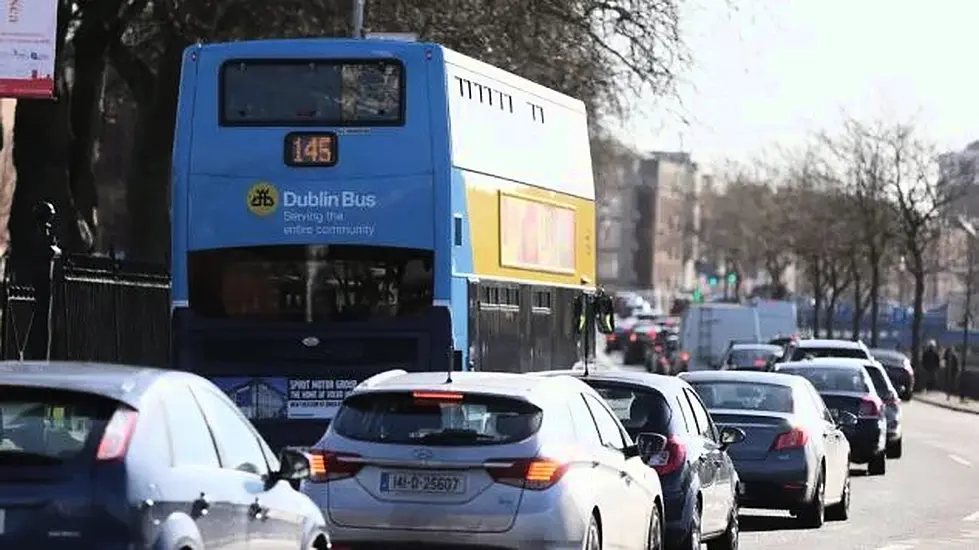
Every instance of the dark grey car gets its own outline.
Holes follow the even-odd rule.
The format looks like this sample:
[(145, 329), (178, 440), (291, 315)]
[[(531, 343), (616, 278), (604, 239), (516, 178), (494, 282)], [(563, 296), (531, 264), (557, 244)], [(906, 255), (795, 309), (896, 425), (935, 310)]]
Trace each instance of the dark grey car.
[(740, 504), (745, 507), (789, 510), (808, 526), (819, 527), (826, 520), (847, 520), (850, 499), (849, 462), (849, 444), (839, 424), (855, 425), (857, 418), (849, 413), (842, 413), (839, 419), (833, 418), (812, 384), (802, 377), (774, 373), (743, 371), (699, 371), (680, 375), (695, 388), (718, 426), (739, 428), (747, 435), (742, 443), (728, 450), (741, 480)]
[(309, 499), (291, 487), (289, 482), (309, 475), (310, 464), (305, 454), (285, 449), (278, 460), (235, 405), (211, 383), (193, 374), (125, 366), (76, 363), (0, 362), (0, 527), (4, 548), (59, 547), (111, 550), (150, 548), (161, 550), (216, 548), (239, 550), (251, 548), (329, 548), (329, 540), (322, 513)]

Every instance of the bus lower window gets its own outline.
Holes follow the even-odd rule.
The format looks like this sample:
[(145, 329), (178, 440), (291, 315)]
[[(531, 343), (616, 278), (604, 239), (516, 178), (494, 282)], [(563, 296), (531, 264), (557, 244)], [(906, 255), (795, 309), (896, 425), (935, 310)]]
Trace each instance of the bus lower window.
[(224, 126), (273, 126), (284, 125), (351, 126), (399, 126), (403, 124), (404, 102), (403, 66), (400, 61), (389, 59), (350, 61), (272, 59), (268, 60), (235, 60), (224, 63), (221, 69), (220, 124)]
[(420, 313), (432, 305), (434, 284), (431, 251), (386, 247), (281, 245), (191, 251), (188, 255), (188, 285), (190, 309), (204, 318), (250, 318), (274, 321), (316, 322), (366, 321), (380, 317), (403, 317)]

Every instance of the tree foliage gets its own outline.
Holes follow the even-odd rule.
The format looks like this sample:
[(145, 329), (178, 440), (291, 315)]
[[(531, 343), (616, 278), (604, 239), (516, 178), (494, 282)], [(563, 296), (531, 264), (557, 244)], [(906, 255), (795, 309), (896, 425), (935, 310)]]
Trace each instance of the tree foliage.
[[(169, 254), (169, 172), (181, 54), (192, 43), (276, 37), (347, 36), (351, 2), (347, 0), (220, 0), (59, 0), (57, 102), (21, 101), (17, 107), (14, 162), (20, 183), (16, 188), (8, 226), (15, 259), (32, 230), (31, 208), (40, 200), (53, 201), (59, 213), (59, 231), (68, 251), (89, 251), (108, 242), (121, 244), (129, 256), (164, 262)], [(666, 95), (674, 90), (675, 70), (687, 60), (680, 36), (679, 0), (438, 0), (369, 0), (364, 18), (368, 32), (411, 32), (582, 99), (598, 113), (620, 113), (624, 98), (645, 91)], [(101, 219), (111, 219), (118, 235), (100, 236)], [(97, 179), (95, 174), (114, 174), (114, 178)], [(105, 205), (113, 210), (99, 215)]]
[[(778, 287), (790, 263), (801, 276), (798, 292), (813, 296), (816, 314), (814, 330), (832, 336), (832, 321), (839, 304), (847, 300), (853, 307), (853, 334), (864, 328), (871, 330), (871, 344), (877, 344), (877, 322), (886, 274), (901, 264), (913, 281), (912, 352), (918, 353), (927, 277), (933, 269), (931, 257), (942, 230), (949, 227), (949, 210), (963, 188), (939, 177), (936, 150), (912, 123), (877, 120), (864, 121), (848, 119), (840, 132), (816, 134), (807, 148), (776, 162), (760, 162), (727, 177), (727, 186), (710, 198), (707, 217), (709, 254), (743, 265), (749, 273), (764, 271)], [(869, 327), (860, 325), (867, 312)]]

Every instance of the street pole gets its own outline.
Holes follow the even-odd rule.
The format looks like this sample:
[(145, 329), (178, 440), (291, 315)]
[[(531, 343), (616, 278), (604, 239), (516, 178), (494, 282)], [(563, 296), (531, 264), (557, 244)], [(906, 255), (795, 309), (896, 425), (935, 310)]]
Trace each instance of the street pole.
[(364, 31), (363, 27), (365, 6), (366, 0), (352, 0), (353, 3), (351, 17), (351, 36), (355, 38), (364, 38)]
[(958, 221), (960, 226), (967, 234), (966, 244), (967, 248), (967, 255), (966, 278), (964, 286), (965, 295), (963, 319), (962, 352), (960, 356), (960, 363), (957, 375), (959, 379), (950, 381), (950, 385), (955, 386), (946, 389), (949, 396), (953, 393), (960, 394), (961, 385), (960, 381), (964, 373), (968, 359), (969, 347), (970, 326), (972, 318), (971, 312), (972, 302), (972, 295), (974, 291), (975, 267), (975, 249), (979, 234), (970, 221), (960, 217)]

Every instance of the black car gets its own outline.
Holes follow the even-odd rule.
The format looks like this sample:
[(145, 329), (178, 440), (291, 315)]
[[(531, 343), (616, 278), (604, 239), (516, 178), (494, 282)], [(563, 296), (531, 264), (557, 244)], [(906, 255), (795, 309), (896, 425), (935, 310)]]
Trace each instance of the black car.
[(784, 353), (784, 348), (775, 345), (755, 343), (742, 343), (732, 342), (729, 346), (720, 364), (722, 370), (740, 370), (771, 371), (776, 360)]
[(838, 417), (844, 410), (858, 417), (855, 425), (843, 428), (850, 445), (850, 463), (867, 464), (868, 475), (884, 475), (886, 471), (886, 455), (887, 425), (883, 403), (876, 390), (871, 377), (859, 360), (834, 358), (819, 358), (779, 364), (777, 372), (799, 375), (808, 379), (816, 388), (826, 405)]
[(727, 452), (727, 448), (744, 440), (744, 432), (736, 428), (717, 428), (704, 405), (692, 387), (680, 378), (633, 371), (620, 370), (586, 374), (581, 371), (553, 371), (545, 374), (568, 374), (576, 376), (594, 388), (607, 402), (620, 419), (631, 437), (641, 445), (645, 434), (658, 434), (668, 439), (665, 448), (649, 462), (659, 474), (665, 501), (667, 548), (680, 549), (700, 548), (700, 542), (705, 541), (709, 550), (733, 550), (738, 548), (739, 532), (737, 496), (740, 479)]
[(641, 319), (634, 324), (626, 334), (621, 346), (623, 353), (623, 363), (629, 365), (646, 364), (658, 345), (660, 353), (665, 349), (667, 331), (664, 326), (654, 321)]
[(912, 399), (915, 382), (915, 374), (909, 358), (903, 353), (897, 350), (881, 349), (877, 348), (870, 350), (872, 355), (878, 362), (882, 364), (887, 374), (898, 393), (901, 399), (907, 401)]
[(0, 362), (0, 519), (0, 536), (4, 548), (66, 547), (112, 549), (135, 548), (216, 548), (221, 547), (330, 548), (322, 511), (289, 484), (310, 474), (310, 462), (304, 453), (285, 449), (277, 458), (234, 403), (210, 382), (188, 373), (112, 365), (78, 363)]
[(821, 527), (825, 520), (847, 520), (850, 501), (849, 454), (850, 446), (841, 428), (857, 423), (857, 417), (843, 411), (838, 419), (833, 417), (812, 385), (803, 377), (767, 372), (699, 371), (680, 375), (696, 389), (718, 425), (740, 428), (746, 435), (745, 440), (729, 450), (741, 480), (740, 503), (742, 507), (789, 510), (807, 527)]

